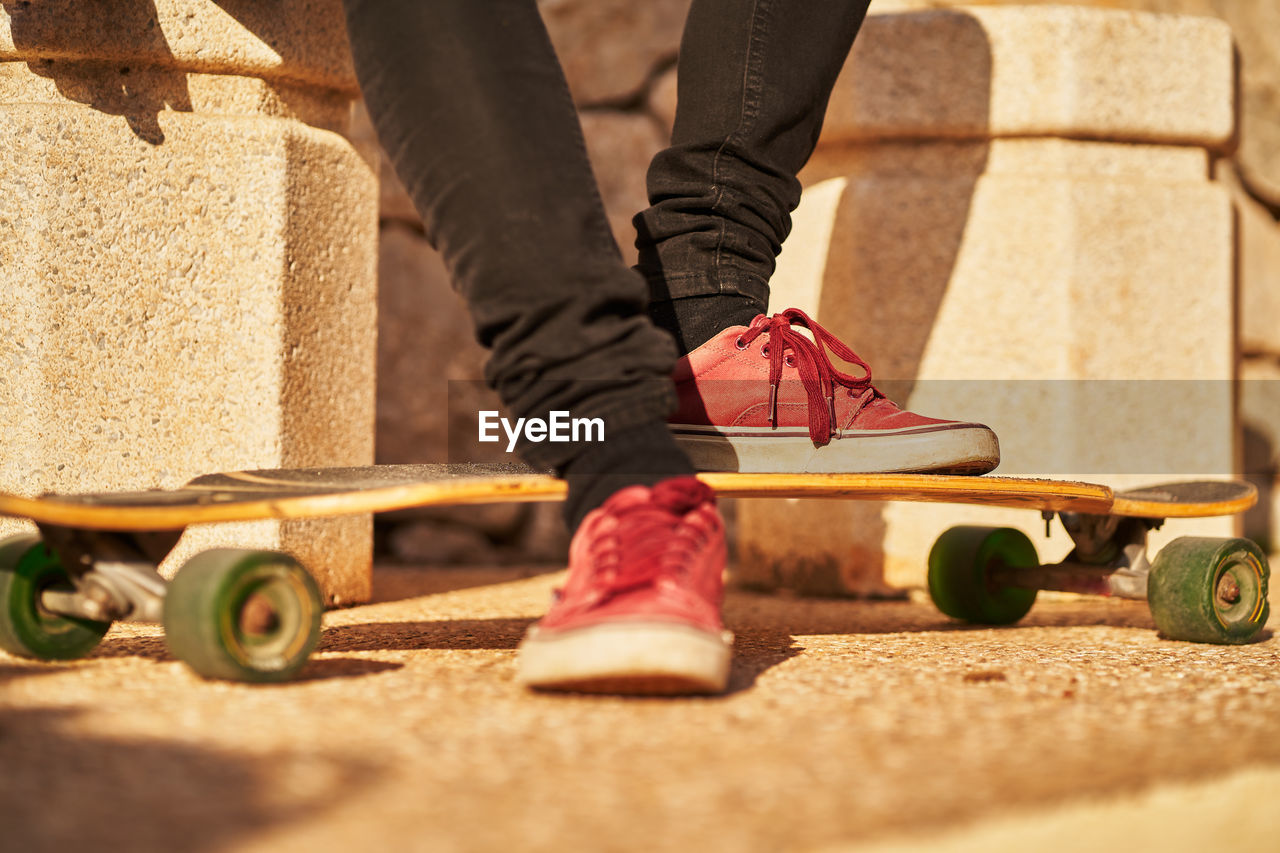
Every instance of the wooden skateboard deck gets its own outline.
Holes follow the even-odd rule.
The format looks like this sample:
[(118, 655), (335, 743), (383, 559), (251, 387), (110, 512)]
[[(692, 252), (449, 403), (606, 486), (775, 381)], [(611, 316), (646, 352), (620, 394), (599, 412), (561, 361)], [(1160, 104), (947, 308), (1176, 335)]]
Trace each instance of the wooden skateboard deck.
[[(395, 510), (419, 506), (560, 500), (565, 494), (564, 482), (520, 465), (436, 464), (232, 472), (199, 477), (180, 489), (51, 496), (28, 498), (0, 493), (0, 515), (26, 518), (45, 524), (69, 528), (126, 531), (174, 530), (200, 523), (335, 516)], [(1237, 481), (1199, 481), (1172, 483), (1116, 493), (1107, 486), (1080, 482), (1003, 477), (912, 474), (781, 474), (703, 473), (699, 477), (723, 497), (777, 497), (940, 502), (1149, 518), (1220, 516), (1244, 512), (1257, 501), (1253, 485)]]

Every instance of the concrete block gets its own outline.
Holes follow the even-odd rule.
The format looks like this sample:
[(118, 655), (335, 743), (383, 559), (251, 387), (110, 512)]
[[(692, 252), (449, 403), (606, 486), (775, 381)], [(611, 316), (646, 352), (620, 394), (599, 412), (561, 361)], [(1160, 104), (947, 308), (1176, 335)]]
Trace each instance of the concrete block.
[[(340, 134), (354, 89), (348, 62), (336, 52), (335, 3), (281, 3), (282, 20), (250, 9), (240, 24), (211, 3), (160, 3), (149, 15), (103, 19), (70, 2), (7, 7), (0, 19), (0, 53), (27, 60), (0, 63), (0, 409), (7, 425), (0, 449), (0, 488), (21, 493), (174, 487), (203, 472), (251, 467), (367, 464), (372, 461), (377, 189), (370, 167)], [(220, 543), (291, 550), (314, 571), (332, 603), (361, 601), (369, 597), (371, 522), (366, 518), (191, 529), (165, 570), (197, 549)], [(298, 26), (312, 15), (325, 19), (312, 29)], [(19, 526), (5, 520), (0, 535)]]
[[(1254, 195), (1264, 200), (1272, 210), (1280, 210), (1280, 5), (1268, 0), (1091, 0), (1073, 0), (1072, 5), (1189, 16), (1207, 16), (1220, 19), (1230, 26), (1238, 50), (1241, 100), (1240, 107), (1239, 147), (1234, 155)], [(918, 10), (942, 6), (1029, 6), (1062, 5), (1059, 0), (972, 0), (967, 3), (944, 0), (876, 0), (875, 9), (882, 11)]]
[[(1083, 479), (1123, 487), (1188, 476), (1229, 475), (1238, 469), (1232, 385), (1235, 364), (1232, 212), (1228, 191), (1209, 181), (1204, 149), (1049, 139), (994, 139), (987, 142), (897, 143), (821, 148), (805, 181), (809, 186), (773, 282), (772, 308), (805, 307), (871, 364), (878, 385), (905, 406), (925, 414), (986, 422), (1000, 435), (1003, 461), (996, 474)], [(792, 586), (805, 591), (878, 594), (888, 587), (921, 587), (928, 550), (938, 534), (955, 523), (1010, 524), (1042, 537), (1044, 524), (1033, 512), (931, 505), (745, 501), (739, 506), (739, 577), (750, 586)], [(1157, 546), (1171, 535), (1232, 532), (1233, 519), (1170, 524), (1153, 541)], [(1070, 550), (1067, 537), (1056, 532), (1041, 554), (1055, 559)]]
[[(1221, 2), (1217, 0), (1078, 0), (1072, 5), (1219, 18), (1231, 28), (1239, 59), (1238, 144), (1229, 162), (1218, 165), (1219, 176), (1231, 187), (1240, 211), (1240, 282), (1242, 298), (1242, 344), (1246, 352), (1280, 353), (1280, 226), (1276, 220), (1280, 212), (1280, 4), (1269, 2)], [(1052, 0), (977, 0), (970, 4), (931, 0), (877, 0), (876, 8), (883, 11), (919, 10), (941, 6), (962, 7), (954, 14), (964, 14), (963, 6), (1040, 6), (1052, 4)], [(1178, 62), (1173, 79), (1162, 76), (1143, 82), (1138, 90), (1159, 83), (1186, 87), (1189, 83), (1185, 69)], [(1159, 25), (1166, 26), (1168, 19), (1159, 19)], [(1218, 97), (1206, 90), (1203, 95)]]
[(1230, 30), (1225, 23), (1213, 19), (1055, 6), (975, 7), (868, 16), (832, 96), (824, 132), (826, 142), (863, 142), (888, 139), (982, 138), (1029, 135), (1205, 145), (1216, 149), (1228, 146), (1234, 134), (1234, 65)]
[(269, 4), (212, 0), (151, 0), (141, 3), (114, 4), (108, 15), (103, 8), (70, 0), (42, 0), (38, 2), (6, 3), (0, 11), (0, 60), (21, 60), (25, 62), (98, 61), (119, 67), (241, 75), (275, 81), (295, 81), (311, 88), (338, 90), (353, 98), (358, 91), (350, 56), (340, 0), (278, 0)]

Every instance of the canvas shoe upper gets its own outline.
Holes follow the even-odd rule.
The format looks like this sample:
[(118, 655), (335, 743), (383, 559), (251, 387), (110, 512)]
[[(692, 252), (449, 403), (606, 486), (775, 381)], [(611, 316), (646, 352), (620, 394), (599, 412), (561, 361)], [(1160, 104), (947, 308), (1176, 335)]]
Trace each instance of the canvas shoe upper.
[[(758, 315), (749, 326), (731, 327), (679, 360), (673, 373), (679, 404), (669, 423), (679, 443), (700, 470), (818, 473), (926, 472), (980, 474), (994, 469), (999, 461), (999, 446), (994, 432), (982, 424), (926, 417), (900, 408), (873, 386), (870, 366), (851, 349), (798, 308), (770, 316)], [(854, 369), (848, 373), (833, 365), (832, 355)]]
[(725, 688), (731, 651), (731, 639), (722, 628), (720, 610), (726, 553), (723, 524), (710, 489), (692, 477), (675, 477), (650, 487), (634, 486), (622, 489), (584, 519), (571, 543), (568, 578), (547, 615), (531, 629), (521, 646), (519, 681), (543, 689), (655, 694), (719, 692)]

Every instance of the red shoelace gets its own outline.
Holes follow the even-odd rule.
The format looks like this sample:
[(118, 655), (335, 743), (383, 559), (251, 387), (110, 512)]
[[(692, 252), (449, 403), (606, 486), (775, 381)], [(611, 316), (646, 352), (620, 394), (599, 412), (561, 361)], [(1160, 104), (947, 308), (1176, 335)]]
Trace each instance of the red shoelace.
[[(738, 346), (744, 348), (763, 333), (769, 335), (769, 341), (765, 346), (770, 363), (770, 423), (777, 429), (777, 401), (783, 366), (795, 367), (808, 397), (809, 428), (811, 440), (818, 446), (826, 445), (836, 432), (835, 395), (840, 386), (859, 393), (871, 388), (871, 368), (855, 352), (801, 310), (793, 308), (771, 316), (760, 315), (753, 320), (748, 329), (738, 340)], [(834, 367), (828, 349), (843, 362), (856, 365), (866, 374), (857, 378)], [(792, 327), (801, 326), (812, 334), (812, 340)]]
[(704, 501), (712, 500), (710, 490), (691, 477), (663, 481), (654, 488), (652, 502), (617, 509), (618, 525), (613, 533), (599, 537), (589, 552), (593, 570), (605, 583), (602, 600), (651, 585), (663, 577), (676, 575), (685, 571), (688, 563), (706, 544), (708, 533), (700, 524), (686, 523), (685, 514)]

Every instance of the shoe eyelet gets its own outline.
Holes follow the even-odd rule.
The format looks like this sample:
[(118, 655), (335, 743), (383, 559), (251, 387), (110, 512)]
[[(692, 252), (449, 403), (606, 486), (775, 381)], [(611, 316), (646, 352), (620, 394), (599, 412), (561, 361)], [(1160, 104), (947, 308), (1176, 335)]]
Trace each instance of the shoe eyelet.
[(795, 356), (789, 355), (784, 358), (784, 362), (787, 367), (793, 368), (797, 365), (794, 357)]
[(744, 337), (739, 336), (734, 343), (736, 347), (739, 351), (747, 349), (748, 345), (743, 338)]
[(767, 343), (761, 347), (760, 353), (763, 358), (768, 358), (770, 353), (769, 345)]

